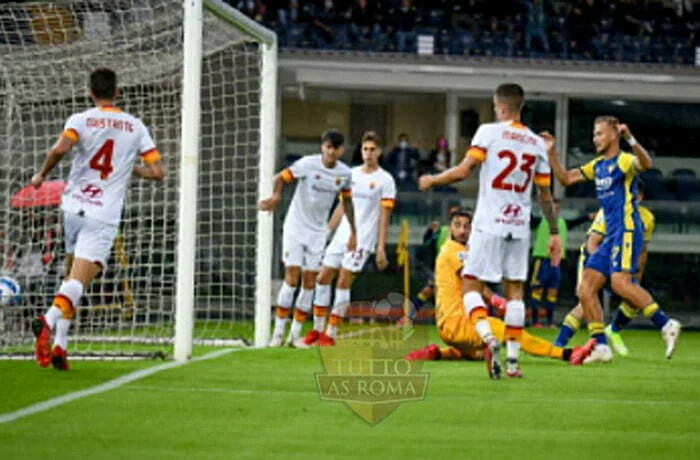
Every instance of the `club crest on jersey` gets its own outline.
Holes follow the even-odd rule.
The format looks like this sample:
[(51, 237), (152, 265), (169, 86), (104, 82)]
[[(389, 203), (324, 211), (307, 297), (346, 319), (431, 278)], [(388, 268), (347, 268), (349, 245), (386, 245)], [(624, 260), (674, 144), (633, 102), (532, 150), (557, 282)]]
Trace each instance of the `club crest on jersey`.
[(514, 204), (505, 204), (501, 209), (502, 214), (507, 217), (516, 218), (520, 216), (522, 212), (522, 209), (520, 205)]
[(321, 179), (321, 175), (320, 174), (316, 174), (315, 178), (316, 180), (320, 180)]
[(338, 185), (340, 185), (342, 181), (342, 179), (340, 178), (336, 178), (335, 180), (335, 184)]
[(370, 189), (372, 190), (376, 187), (376, 183), (375, 182), (371, 182), (369, 185)]
[(95, 185), (91, 184), (88, 184), (81, 188), (81, 192), (82, 194), (87, 196), (91, 199), (95, 199), (100, 198), (103, 194), (103, 190), (99, 187)]

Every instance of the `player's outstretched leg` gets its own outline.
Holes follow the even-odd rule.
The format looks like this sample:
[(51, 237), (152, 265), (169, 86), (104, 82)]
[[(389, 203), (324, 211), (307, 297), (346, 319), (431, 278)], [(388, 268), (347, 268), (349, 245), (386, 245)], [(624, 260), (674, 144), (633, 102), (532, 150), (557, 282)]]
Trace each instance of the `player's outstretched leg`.
[(625, 344), (620, 331), (637, 315), (637, 311), (626, 302), (624, 300), (620, 305), (611, 324), (606, 327), (605, 331), (607, 336), (611, 343), (613, 350), (621, 356), (629, 356), (629, 351)]
[(595, 345), (595, 341), (591, 340), (586, 344), (582, 346), (571, 348), (565, 348), (557, 346), (546, 340), (530, 334), (526, 331), (523, 331), (520, 343), (523, 351), (533, 356), (544, 357), (565, 361), (573, 365), (578, 365), (582, 364), (584, 359), (590, 355)]
[(662, 338), (666, 345), (665, 354), (665, 359), (670, 359), (675, 351), (677, 339), (681, 331), (681, 323), (674, 319), (668, 317), (655, 301), (642, 310), (643, 315), (651, 321), (656, 326), (661, 330)]
[(492, 379), (500, 379), (502, 368), (500, 360), (500, 344), (493, 334), (488, 319), (488, 312), (482, 295), (476, 291), (470, 291), (465, 294), (463, 298), (464, 308), (477, 333), (485, 344), (484, 357), (487, 367), (488, 376)]
[(582, 309), (579, 304), (566, 315), (566, 316), (561, 326), (554, 344), (560, 347), (566, 347), (568, 343), (575, 333), (581, 326), (581, 319), (583, 315)]
[(328, 326), (325, 333), (321, 335), (316, 343), (319, 346), (331, 346), (335, 345), (335, 339), (337, 336), (339, 326), (345, 317), (350, 303), (350, 289), (344, 289), (336, 288), (334, 303), (329, 320)]
[(677, 340), (681, 330), (681, 324), (676, 320), (669, 318), (654, 300), (649, 293), (634, 280), (629, 273), (614, 273), (612, 276), (612, 286), (614, 291), (628, 302), (630, 306), (641, 309), (645, 317), (650, 319), (652, 323), (660, 329), (662, 337), (666, 345), (665, 354), (665, 359), (670, 359), (675, 349)]
[(54, 368), (58, 370), (68, 370), (69, 368), (67, 348), (68, 350), (68, 335), (72, 320), (76, 314), (75, 306), (79, 304), (84, 288), (82, 282), (77, 279), (72, 279), (62, 282), (58, 293), (54, 299), (53, 304), (61, 310), (62, 316), (56, 321), (54, 330), (55, 334), (54, 342), (52, 351), (51, 362)]
[(288, 346), (293, 346), (301, 337), (301, 330), (311, 308), (314, 293), (313, 289), (307, 289), (303, 285), (297, 296), (294, 311), (294, 317), (289, 334), (285, 343)]
[[(50, 344), (51, 336), (51, 329), (46, 320), (46, 315), (39, 316), (32, 321), (32, 329), (35, 336), (35, 342), (34, 346), (35, 360), (40, 367), (49, 367), (51, 356)], [(56, 309), (60, 315), (60, 310)]]
[(505, 318), (506, 329), (505, 331), (507, 359), (506, 362), (506, 376), (513, 378), (521, 378), (522, 374), (519, 363), (520, 342), (523, 330), (525, 315), (525, 307), (522, 300), (509, 300), (507, 303)]
[(291, 286), (285, 281), (282, 285), (278, 294), (275, 321), (271, 339), (269, 345), (271, 347), (280, 347), (283, 343), (283, 339), (290, 311), (293, 303), (296, 286)]
[(605, 283), (606, 279), (605, 275), (601, 272), (595, 269), (589, 268), (585, 268), (582, 275), (581, 281), (577, 288), (577, 293), (588, 324), (588, 328), (591, 339), (595, 340), (596, 344), (592, 353), (584, 360), (584, 364), (596, 362), (601, 362), (606, 363), (612, 361), (613, 357), (612, 351), (608, 346), (603, 319), (603, 313), (598, 296), (598, 293)]
[(437, 344), (430, 344), (423, 348), (418, 349), (411, 352), (406, 355), (405, 359), (410, 361), (413, 360), (436, 360), (441, 359), (441, 350)]

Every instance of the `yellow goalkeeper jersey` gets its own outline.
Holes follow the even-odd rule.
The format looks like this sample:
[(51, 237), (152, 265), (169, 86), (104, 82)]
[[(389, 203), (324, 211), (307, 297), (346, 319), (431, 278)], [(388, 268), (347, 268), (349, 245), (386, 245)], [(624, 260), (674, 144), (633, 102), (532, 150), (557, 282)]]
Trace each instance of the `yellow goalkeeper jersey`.
[(439, 328), (447, 318), (450, 318), (464, 314), (463, 301), (461, 297), (461, 272), (467, 252), (467, 248), (462, 244), (451, 239), (444, 243), (436, 260), (435, 273), (435, 281), (437, 290), (436, 297), (436, 321)]

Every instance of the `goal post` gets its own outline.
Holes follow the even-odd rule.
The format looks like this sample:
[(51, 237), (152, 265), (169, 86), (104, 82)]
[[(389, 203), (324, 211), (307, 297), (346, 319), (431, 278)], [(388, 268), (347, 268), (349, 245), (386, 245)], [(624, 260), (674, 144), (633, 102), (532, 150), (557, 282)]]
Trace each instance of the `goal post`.
[[(103, 273), (89, 287), (71, 329), (70, 356), (126, 358), (167, 354), (184, 361), (200, 346), (266, 344), (270, 327), (273, 216), (257, 211), (258, 199), (271, 193), (276, 154), (277, 48), (276, 35), (220, 0), (67, 0), (60, 2), (37, 1), (0, 4), (0, 51), (3, 57), (0, 86), (0, 276), (15, 276), (22, 288), (21, 302), (0, 306), (0, 357), (30, 357), (33, 339), (28, 320), (46, 309), (62, 278), (63, 234), (57, 204), (15, 207), (8, 204), (40, 164), (69, 115), (88, 108), (87, 77), (90, 70), (102, 66), (116, 69), (122, 95), (116, 105), (144, 120), (159, 147), (168, 174), (161, 184), (134, 180), (128, 189), (120, 229), (120, 243)], [(64, 160), (49, 179), (66, 180), (70, 161)]]
[[(257, 24), (241, 13), (218, 0), (184, 0), (184, 13), (182, 119), (180, 178), (179, 232), (178, 245), (178, 278), (176, 294), (176, 309), (174, 355), (176, 360), (187, 360), (192, 354), (194, 311), (194, 279), (195, 259), (193, 249), (196, 243), (196, 222), (186, 217), (196, 214), (197, 186), (197, 172), (199, 145), (200, 99), (202, 40), (202, 12), (203, 2), (212, 13), (260, 41), (261, 45), (262, 63), (260, 90), (260, 160), (258, 175), (258, 189), (260, 198), (270, 193), (275, 162), (277, 71), (277, 47), (275, 34)], [(254, 343), (256, 347), (264, 347), (269, 339), (270, 309), (272, 242), (273, 222), (271, 214), (259, 211), (257, 225), (255, 311)]]

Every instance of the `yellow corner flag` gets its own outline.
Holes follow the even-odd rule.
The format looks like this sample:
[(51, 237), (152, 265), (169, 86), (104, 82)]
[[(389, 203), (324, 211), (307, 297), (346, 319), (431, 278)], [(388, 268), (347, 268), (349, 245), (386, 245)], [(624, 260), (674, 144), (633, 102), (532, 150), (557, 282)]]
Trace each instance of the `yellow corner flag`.
[(402, 220), (397, 245), (397, 257), (398, 265), (403, 267), (403, 291), (404, 299), (403, 304), (404, 316), (408, 322), (410, 299), (410, 267), (408, 247), (409, 241), (409, 227), (408, 220)]

